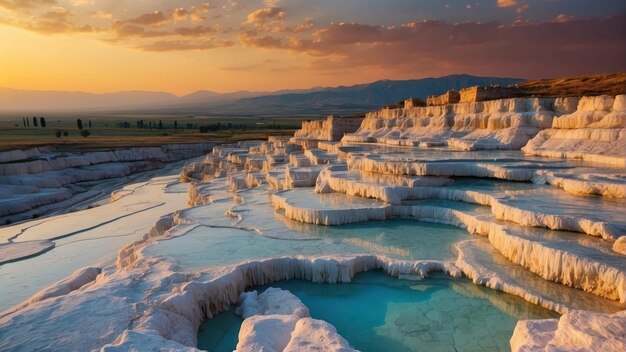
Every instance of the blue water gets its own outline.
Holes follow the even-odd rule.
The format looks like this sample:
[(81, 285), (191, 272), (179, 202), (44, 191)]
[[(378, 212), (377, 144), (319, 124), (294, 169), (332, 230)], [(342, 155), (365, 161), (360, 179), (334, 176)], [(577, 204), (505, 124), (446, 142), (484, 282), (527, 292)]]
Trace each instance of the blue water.
[(292, 255), (372, 254), (376, 254), (402, 259), (432, 259), (441, 260), (454, 258), (452, 244), (469, 237), (466, 231), (452, 226), (405, 220), (390, 220), (329, 227), (303, 224), (292, 222), (288, 224), (291, 228), (287, 228), (278, 222), (276, 231), (267, 231), (272, 235), (279, 235), (288, 231), (297, 232), (299, 238), (309, 238), (309, 240), (289, 240), (266, 237), (251, 231), (229, 228), (196, 227), (182, 236), (165, 240), (145, 249), (144, 254), (152, 256), (162, 256), (174, 259), (180, 267), (190, 270), (218, 265), (231, 264), (245, 260)]
[(243, 319), (234, 313), (236, 307), (232, 306), (227, 310), (216, 315), (210, 320), (205, 321), (200, 327), (198, 333), (198, 348), (214, 352), (233, 352), (238, 341), (238, 335)]
[[(261, 291), (270, 286), (287, 289), (300, 298), (308, 307), (313, 318), (324, 320), (334, 325), (339, 333), (348, 340), (354, 348), (364, 351), (493, 351), (509, 350), (509, 340), (518, 319), (557, 317), (557, 314), (513, 296), (474, 285), (467, 279), (451, 279), (443, 275), (435, 275), (420, 281), (397, 280), (380, 271), (358, 274), (350, 284), (318, 284), (298, 280), (279, 282), (256, 289)], [(202, 324), (198, 338), (198, 348), (214, 351), (232, 351), (236, 345), (238, 332), (242, 321), (231, 309)]]

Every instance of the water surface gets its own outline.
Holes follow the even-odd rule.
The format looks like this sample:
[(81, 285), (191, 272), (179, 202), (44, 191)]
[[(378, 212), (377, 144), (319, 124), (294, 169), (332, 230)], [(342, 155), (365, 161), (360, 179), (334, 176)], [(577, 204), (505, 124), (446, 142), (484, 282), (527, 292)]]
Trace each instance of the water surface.
[[(277, 282), (257, 289), (261, 291), (268, 287), (277, 287), (288, 290), (300, 298), (309, 309), (312, 317), (324, 320), (334, 325), (339, 333), (355, 348), (364, 351), (497, 351), (510, 350), (509, 341), (517, 321), (523, 319), (555, 318), (558, 314), (529, 303), (517, 297), (474, 285), (468, 280), (451, 279), (439, 273), (420, 281), (412, 281), (395, 279), (379, 271), (357, 274), (352, 283), (336, 284), (319, 284), (298, 280)], [(235, 348), (242, 319), (234, 314), (234, 309), (230, 309), (203, 323), (198, 334), (198, 348), (205, 349), (215, 352), (231, 351)]]

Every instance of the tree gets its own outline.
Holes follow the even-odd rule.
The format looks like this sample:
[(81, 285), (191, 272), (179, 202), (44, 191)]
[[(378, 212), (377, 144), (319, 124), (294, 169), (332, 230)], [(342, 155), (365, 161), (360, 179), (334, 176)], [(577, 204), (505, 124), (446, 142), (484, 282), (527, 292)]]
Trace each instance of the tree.
[(38, 121), (36, 117), (33, 117), (33, 125), (34, 127), (38, 127)]
[(88, 124), (89, 128), (92, 128), (92, 121), (90, 120), (89, 119)]
[(85, 129), (81, 129), (80, 132), (81, 136), (85, 137), (85, 138), (89, 136), (90, 134), (89, 130)]
[(76, 124), (77, 122), (77, 128), (80, 130), (84, 129), (83, 128), (83, 124), (81, 119), (77, 119)]
[(63, 133), (64, 132), (60, 130), (56, 130), (55, 133), (55, 134), (57, 138), (61, 138), (61, 137)]
[(23, 127), (26, 127), (26, 120), (27, 119), (23, 118), (22, 117)]
[(159, 130), (162, 130), (163, 128), (163, 124), (161, 120), (159, 120), (158, 127)]
[(30, 119), (29, 118), (25, 118), (26, 122), (26, 127), (30, 127)]
[(177, 130), (177, 126), (178, 126), (176, 119), (174, 122), (174, 126), (175, 132)]
[(67, 131), (63, 131), (63, 135), (64, 137), (68, 137), (69, 136), (69, 132)]
[(46, 126), (46, 121), (44, 117), (40, 117), (40, 126), (43, 128), (47, 127)]

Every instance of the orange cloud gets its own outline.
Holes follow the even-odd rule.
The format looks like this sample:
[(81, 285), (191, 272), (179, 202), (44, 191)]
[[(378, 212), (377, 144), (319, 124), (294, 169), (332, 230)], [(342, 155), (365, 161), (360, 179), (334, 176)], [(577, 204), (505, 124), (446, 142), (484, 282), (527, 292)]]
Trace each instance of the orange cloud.
[(0, 0), (0, 7), (15, 11), (17, 10), (30, 9), (44, 5), (53, 5), (57, 4), (57, 0)]
[(62, 7), (55, 6), (51, 10), (35, 16), (30, 16), (28, 20), (23, 20), (13, 17), (0, 18), (0, 23), (1, 23), (28, 30), (47, 34), (66, 33), (70, 32), (79, 33), (91, 32), (95, 29), (89, 25), (77, 25), (75, 22), (77, 14)]
[(171, 20), (171, 18), (165, 16), (163, 12), (159, 11), (153, 11), (155, 12), (143, 14), (134, 18), (126, 20), (125, 22), (146, 26), (159, 26), (164, 24)]
[(497, 6), (501, 8), (503, 8), (512, 7), (517, 5), (517, 0), (497, 0)]
[(227, 47), (234, 45), (233, 41), (219, 41), (211, 39), (203, 39), (201, 40), (188, 41), (186, 40), (162, 40), (145, 44), (138, 45), (137, 48), (145, 51), (154, 51), (158, 52), (169, 51), (203, 50)]
[(286, 14), (280, 7), (277, 7), (273, 7), (263, 8), (254, 11), (247, 16), (247, 23), (252, 24), (261, 22), (277, 20), (285, 18)]

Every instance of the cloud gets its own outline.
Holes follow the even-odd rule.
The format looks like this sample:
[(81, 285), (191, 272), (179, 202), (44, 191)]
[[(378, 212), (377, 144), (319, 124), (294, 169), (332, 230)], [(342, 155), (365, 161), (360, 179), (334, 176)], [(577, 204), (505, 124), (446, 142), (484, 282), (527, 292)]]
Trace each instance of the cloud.
[(227, 0), (227, 1), (222, 7), (222, 9), (228, 12), (236, 12), (244, 8), (245, 6), (235, 0)]
[(281, 49), (286, 48), (286, 46), (281, 39), (274, 37), (270, 35), (259, 35), (258, 33), (250, 32), (244, 32), (238, 36), (239, 41), (246, 47), (253, 47), (266, 48)]
[(260, 9), (254, 11), (248, 15), (246, 23), (251, 24), (255, 24), (265, 22), (278, 20), (286, 18), (286, 13), (279, 7), (274, 6)]
[(246, 21), (242, 25), (242, 32), (246, 32), (248, 37), (249, 36), (256, 32), (256, 36), (267, 37), (264, 33), (266, 32), (279, 33), (298, 33), (310, 31), (315, 27), (315, 21), (311, 18), (306, 18), (302, 23), (296, 23), (291, 26), (286, 24), (287, 15), (283, 9), (275, 6), (272, 6), (256, 10), (247, 15)]
[(563, 14), (559, 14), (556, 18), (554, 18), (552, 22), (557, 23), (566, 23), (575, 20), (575, 17), (570, 15)]
[[(98, 7), (102, 2), (93, 2), (94, 6), (69, 7), (71, 11), (58, 5), (57, 0), (0, 0), (0, 7), (13, 9), (4, 17), (0, 17), (0, 23), (48, 34), (61, 33), (90, 33), (96, 39), (113, 44), (145, 51), (163, 52), (167, 51), (206, 50), (237, 45), (247, 49), (285, 50), (295, 55), (300, 55), (309, 67), (323, 73), (362, 70), (391, 73), (416, 74), (455, 72), (466, 72), (478, 74), (497, 74), (534, 77), (560, 72), (564, 74), (594, 71), (625, 71), (626, 39), (623, 29), (626, 17), (580, 19), (563, 13), (546, 22), (534, 22), (529, 18), (518, 16), (515, 22), (506, 24), (495, 22), (468, 22), (456, 24), (431, 20), (391, 25), (374, 25), (359, 23), (318, 23), (312, 18), (292, 18), (278, 1), (264, 1), (262, 8), (234, 13), (244, 6), (235, 0), (222, 1), (218, 7), (199, 0), (185, 7), (126, 13), (115, 7)], [(500, 0), (489, 5), (524, 11), (528, 2), (520, 0)], [(473, 11), (478, 3), (472, 2)], [(62, 3), (72, 4), (71, 0)]]
[(295, 32), (296, 33), (309, 31), (313, 29), (315, 25), (315, 21), (311, 18), (306, 18), (303, 23), (299, 23), (294, 26), (290, 29), (291, 32)]
[(146, 51), (164, 52), (165, 51), (179, 51), (200, 50), (204, 50), (227, 47), (234, 45), (233, 41), (218, 41), (210, 39), (205, 39), (203, 40), (196, 40), (192, 41), (182, 40), (162, 40), (145, 44), (141, 44), (135, 47), (137, 48)]
[(153, 11), (155, 12), (143, 14), (134, 18), (129, 19), (124, 22), (140, 25), (147, 26), (159, 26), (166, 23), (172, 19), (168, 16), (165, 16), (162, 11)]
[(525, 3), (520, 6), (516, 8), (516, 13), (519, 14), (520, 14), (529, 8), (531, 6), (527, 3)]
[(58, 1), (54, 0), (0, 0), (0, 7), (5, 8), (9, 10), (17, 11), (18, 10), (31, 9), (45, 5), (56, 5)]
[(280, 1), (281, 0), (264, 0), (263, 3), (266, 7), (272, 7), (277, 6)]
[(168, 34), (167, 32), (161, 31), (148, 30), (144, 27), (139, 25), (121, 23), (118, 27), (117, 25), (114, 30), (117, 37), (106, 41), (113, 42), (120, 42), (126, 39), (131, 38), (153, 38), (167, 36)]
[(188, 37), (196, 37), (203, 36), (219, 32), (219, 25), (208, 26), (204, 26), (200, 25), (201, 26), (185, 27), (179, 27), (175, 28), (172, 32), (177, 35)]
[(512, 7), (517, 5), (517, 0), (497, 0), (497, 7), (503, 8)]
[(108, 20), (112, 19), (113, 15), (109, 12), (104, 10), (100, 10), (91, 14), (91, 17), (94, 18), (104, 19)]
[(206, 2), (187, 8), (178, 8), (162, 11), (158, 10), (153, 12), (146, 13), (130, 18), (113, 20), (108, 30), (108, 35), (101, 39), (108, 43), (122, 45), (141, 50), (158, 52), (169, 51), (204, 50), (234, 45), (234, 41), (223, 33), (218, 24), (200, 24), (206, 21), (205, 15), (215, 7)]
[(206, 14), (211, 10), (216, 7), (208, 3), (203, 3), (198, 6), (192, 6), (188, 9), (182, 8), (177, 8), (172, 11), (172, 18), (174, 22), (178, 22), (182, 21), (189, 20), (193, 22), (203, 22), (206, 18)]
[(72, 5), (75, 6), (81, 6), (91, 4), (93, 5), (95, 2), (96, 1), (84, 0), (71, 0)]
[(610, 72), (626, 70), (626, 37), (622, 30), (626, 17), (620, 16), (604, 19), (576, 19), (563, 17), (558, 21), (536, 23), (526, 22), (522, 25), (503, 25), (497, 22), (452, 24), (441, 21), (430, 21), (414, 22), (398, 26), (376, 26), (354, 23), (342, 23), (332, 24), (315, 32), (311, 38), (301, 38), (296, 42), (268, 36), (253, 37), (247, 36), (240, 38), (246, 45), (269, 48), (290, 50), (315, 57), (311, 68), (319, 70), (337, 70), (374, 68), (380, 71), (412, 73), (410, 72), (467, 72), (477, 74), (498, 74), (528, 77), (536, 77), (597, 71)]
[(95, 29), (89, 25), (77, 25), (75, 22), (77, 17), (76, 13), (69, 11), (63, 7), (55, 6), (50, 10), (35, 16), (30, 16), (28, 20), (24, 20), (14, 17), (10, 17), (0, 18), (0, 23), (1, 23), (28, 30), (47, 34), (68, 33), (72, 32), (77, 33), (82, 33), (91, 32)]

